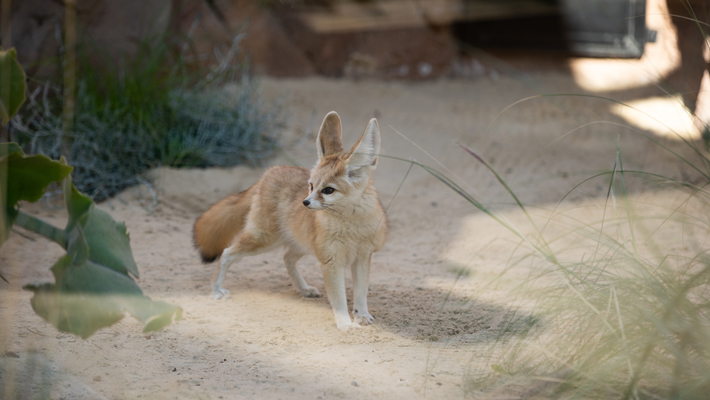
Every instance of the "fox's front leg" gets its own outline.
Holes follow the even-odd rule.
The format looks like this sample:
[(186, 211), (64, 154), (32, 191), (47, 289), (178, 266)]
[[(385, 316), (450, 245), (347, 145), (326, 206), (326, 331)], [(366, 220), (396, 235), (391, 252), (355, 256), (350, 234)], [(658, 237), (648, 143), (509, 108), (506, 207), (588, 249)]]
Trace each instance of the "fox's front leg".
[(322, 264), (324, 280), (327, 296), (335, 315), (336, 324), (339, 330), (344, 330), (359, 327), (359, 325), (351, 321), (348, 311), (345, 287), (345, 280), (344, 271), (345, 263), (331, 260), (330, 262)]
[(356, 259), (351, 268), (353, 280), (353, 292), (354, 296), (353, 307), (353, 315), (355, 323), (360, 324), (370, 324), (374, 321), (374, 317), (368, 313), (367, 299), (369, 284), (369, 272), (370, 268), (371, 254), (360, 254)]

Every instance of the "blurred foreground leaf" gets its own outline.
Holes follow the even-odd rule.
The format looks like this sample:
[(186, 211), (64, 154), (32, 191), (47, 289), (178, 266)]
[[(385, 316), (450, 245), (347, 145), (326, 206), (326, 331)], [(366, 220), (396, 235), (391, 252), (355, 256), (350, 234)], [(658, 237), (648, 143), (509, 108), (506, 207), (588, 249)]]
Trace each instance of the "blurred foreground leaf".
[[(133, 257), (125, 224), (116, 222), (108, 213), (96, 208), (92, 200), (74, 187), (70, 175), (72, 169), (63, 158), (57, 162), (42, 155), (26, 156), (17, 143), (0, 143), (0, 246), (4, 243), (13, 224), (23, 227), (55, 242), (67, 250), (67, 254), (59, 259), (51, 269), (56, 283), (26, 285), (25, 289), (35, 292), (31, 302), (35, 312), (60, 330), (87, 338), (99, 329), (117, 323), (127, 311), (145, 324), (144, 332), (158, 330), (168, 325), (172, 320), (181, 318), (182, 308), (165, 303), (153, 301), (144, 295), (131, 276), (140, 276)], [(6, 125), (25, 100), (25, 74), (16, 60), (16, 50), (0, 51), (0, 117)], [(19, 210), (19, 201), (36, 202), (43, 196), (48, 185), (54, 182), (62, 183), (65, 203), (69, 216), (66, 228), (62, 230)]]
[(121, 320), (126, 311), (145, 324), (144, 332), (161, 329), (182, 316), (182, 309), (178, 306), (152, 300), (144, 294), (129, 274), (138, 277), (138, 270), (133, 257), (125, 225), (117, 222), (106, 212), (95, 207), (93, 201), (77, 190), (71, 182), (71, 177), (66, 177), (63, 182), (64, 196), (69, 218), (65, 231), (67, 255), (59, 259), (52, 268), (55, 284), (29, 285), (24, 288), (35, 293), (31, 301), (34, 311), (60, 330), (76, 334), (85, 339), (101, 328), (109, 326)]
[(20, 147), (15, 143), (0, 143), (0, 168), (7, 168), (6, 182), (0, 182), (0, 187), (4, 187), (5, 201), (5, 214), (3, 231), (0, 235), (0, 246), (4, 241), (18, 213), (17, 204), (20, 200), (34, 202), (40, 199), (44, 193), (46, 188), (50, 183), (60, 181), (70, 174), (72, 167), (57, 161), (52, 160), (42, 155), (26, 156)]
[(139, 273), (133, 257), (125, 224), (117, 222), (106, 212), (95, 207), (92, 200), (76, 189), (69, 177), (64, 180), (63, 185), (65, 202), (69, 216), (69, 220), (66, 229), (68, 237), (68, 253), (72, 258), (80, 257), (85, 248), (89, 249), (88, 254), (89, 260), (114, 270), (125, 275), (131, 274), (138, 277)]
[[(6, 188), (7, 202), (0, 210), (4, 214), (0, 246), (4, 241), (13, 223), (56, 242), (68, 252), (51, 268), (56, 283), (35, 284), (24, 286), (35, 293), (30, 302), (35, 312), (60, 330), (87, 338), (99, 329), (115, 324), (128, 312), (144, 324), (144, 333), (160, 329), (182, 317), (182, 309), (174, 305), (152, 300), (143, 294), (133, 278), (140, 276), (131, 250), (126, 226), (116, 221), (106, 212), (97, 208), (91, 199), (76, 189), (69, 174), (73, 170), (64, 160), (54, 161), (42, 156), (25, 156), (19, 146), (13, 143), (0, 144), (0, 166), (7, 169)], [(61, 182), (68, 215), (67, 227), (62, 230), (19, 210), (18, 204), (20, 200), (34, 202), (41, 198), (47, 186), (53, 182)]]
[(31, 301), (32, 306), (36, 313), (60, 330), (78, 335), (86, 339), (99, 329), (112, 325), (122, 319), (125, 313), (129, 313), (145, 324), (143, 331), (148, 332), (161, 329), (182, 316), (182, 308), (164, 302), (154, 301), (144, 295), (136, 283), (129, 277), (104, 266), (88, 261), (81, 264), (74, 264), (71, 257), (67, 255), (60, 258), (52, 268), (55, 284), (28, 285), (24, 288), (35, 293)]
[(0, 51), (0, 119), (3, 125), (7, 124), (25, 101), (25, 96), (26, 86), (25, 81), (26, 77), (24, 71), (16, 60), (17, 56), (14, 47), (6, 51)]

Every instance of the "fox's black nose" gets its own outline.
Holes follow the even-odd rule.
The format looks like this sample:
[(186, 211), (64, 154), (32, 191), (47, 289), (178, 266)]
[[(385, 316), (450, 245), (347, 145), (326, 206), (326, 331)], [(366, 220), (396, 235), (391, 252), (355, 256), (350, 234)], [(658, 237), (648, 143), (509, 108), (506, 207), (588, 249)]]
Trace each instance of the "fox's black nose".
[(306, 207), (310, 205), (310, 201), (308, 200), (304, 200), (303, 203), (305, 207), (306, 205)]

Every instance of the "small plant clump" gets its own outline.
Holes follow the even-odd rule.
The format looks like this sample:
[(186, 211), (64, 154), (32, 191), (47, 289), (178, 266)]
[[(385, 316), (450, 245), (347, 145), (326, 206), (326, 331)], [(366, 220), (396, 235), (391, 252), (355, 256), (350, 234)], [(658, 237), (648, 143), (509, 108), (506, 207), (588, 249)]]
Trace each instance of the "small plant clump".
[[(535, 234), (524, 235), (446, 177), (430, 169), (430, 173), (517, 235), (528, 252), (511, 262), (510, 268), (524, 263), (529, 266), (529, 278), (520, 283), (520, 298), (535, 307), (531, 314), (541, 322), (531, 325), (513, 338), (501, 337), (493, 347), (490, 372), (470, 374), (468, 387), (503, 393), (519, 392), (519, 398), (616, 399), (706, 399), (710, 390), (710, 264), (706, 242), (710, 226), (707, 216), (710, 205), (707, 186), (710, 181), (710, 159), (694, 142), (685, 142), (698, 159), (685, 158), (645, 133), (640, 133), (697, 172), (701, 183), (695, 184), (647, 172), (625, 170), (619, 146), (613, 168), (584, 180), (567, 193), (542, 226), (538, 225), (506, 182), (484, 159), (465, 146), (460, 146), (492, 172), (528, 219)], [(578, 218), (574, 213), (578, 206), (561, 212), (561, 202), (583, 185), (606, 180), (607, 196), (602, 207), (592, 207), (601, 214), (591, 220)], [(665, 196), (675, 205), (653, 203), (653, 191), (645, 192), (649, 187), (665, 189)], [(643, 194), (628, 195), (632, 186)]]
[[(506, 191), (529, 224), (526, 229), (516, 226), (443, 173), (418, 162), (390, 156), (386, 157), (421, 167), (480, 211), (494, 219), (520, 240), (520, 247), (494, 282), (512, 269), (526, 268), (527, 278), (519, 280), (511, 304), (526, 305), (516, 310), (515, 318), (506, 318), (487, 352), (487, 369), (470, 369), (464, 377), (466, 396), (486, 398), (547, 399), (672, 399), (705, 400), (710, 392), (710, 260), (707, 245), (710, 234), (710, 156), (700, 148), (701, 141), (692, 142), (675, 133), (692, 156), (684, 156), (649, 133), (635, 131), (695, 173), (693, 181), (682, 180), (649, 172), (625, 169), (619, 143), (611, 170), (592, 175), (570, 189), (543, 221), (531, 213), (502, 176), (483, 157), (464, 145), (458, 145), (489, 171)], [(598, 204), (564, 209), (565, 201), (571, 194), (604, 183), (607, 197)], [(589, 96), (601, 100), (628, 105), (609, 98)], [(438, 341), (439, 337), (433, 335), (426, 340)], [(546, 95), (568, 97), (585, 95)]]
[[(112, 325), (122, 319), (125, 312), (129, 312), (145, 324), (144, 332), (155, 331), (182, 317), (182, 309), (174, 305), (152, 300), (144, 295), (134, 280), (139, 274), (130, 246), (126, 226), (114, 220), (108, 213), (95, 207), (93, 201), (76, 189), (69, 176), (72, 170), (63, 157), (58, 161), (49, 159), (43, 155), (26, 156), (17, 143), (0, 143), (0, 247), (8, 238), (12, 226), (20, 226), (58, 244), (67, 252), (50, 268), (56, 283), (32, 284), (23, 287), (34, 292), (31, 302), (34, 311), (58, 329), (87, 338), (101, 328)], [(25, 73), (17, 61), (15, 48), (0, 51), (0, 117), (5, 122), (12, 118), (25, 100)], [(61, 184), (68, 217), (66, 229), (58, 228), (19, 209), (21, 201), (35, 202), (44, 196), (46, 189), (51, 184)], [(0, 279), (7, 282), (6, 278), (0, 273)]]
[(36, 82), (35, 88), (28, 96), (28, 103), (12, 121), (11, 138), (30, 154), (42, 154), (57, 160), (62, 154), (62, 147), (69, 143), (68, 159), (74, 167), (73, 182), (82, 191), (97, 200), (104, 199), (142, 181), (141, 174), (151, 168), (159, 166), (186, 167), (224, 167), (247, 163), (256, 163), (272, 154), (277, 146), (276, 133), (281, 125), (278, 105), (267, 104), (260, 96), (257, 86), (249, 77), (247, 68), (238, 60), (240, 35), (216, 68), (209, 69), (194, 61), (189, 61), (184, 51), (176, 55), (167, 41), (145, 41), (132, 61), (124, 63), (118, 67), (100, 66), (85, 53), (81, 56), (78, 68), (73, 122), (68, 133), (63, 123), (61, 85)]

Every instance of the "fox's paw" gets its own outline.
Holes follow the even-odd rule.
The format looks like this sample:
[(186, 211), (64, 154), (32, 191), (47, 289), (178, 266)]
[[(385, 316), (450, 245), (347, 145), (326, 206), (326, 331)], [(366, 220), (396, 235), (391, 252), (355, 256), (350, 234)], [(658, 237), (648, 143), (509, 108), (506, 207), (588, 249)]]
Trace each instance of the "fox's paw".
[(341, 316), (336, 315), (336, 324), (338, 329), (342, 331), (346, 331), (352, 329), (357, 329), (362, 327), (358, 324), (352, 322), (349, 315), (345, 314), (343, 315), (339, 315)]
[(338, 329), (341, 331), (346, 331), (356, 329), (360, 329), (361, 327), (361, 325), (351, 322), (347, 322), (349, 323), (344, 323), (338, 324)]
[(310, 286), (306, 286), (305, 288), (299, 291), (302, 296), (308, 298), (317, 298), (321, 297), (321, 295), (317, 288)]
[(374, 317), (368, 313), (366, 312), (360, 312), (354, 311), (353, 314), (355, 323), (363, 325), (368, 325), (373, 323), (374, 321)]
[(224, 300), (229, 298), (230, 297), (230, 293), (227, 289), (221, 288), (215, 288), (217, 289), (213, 289), (212, 295), (211, 297), (215, 300)]

